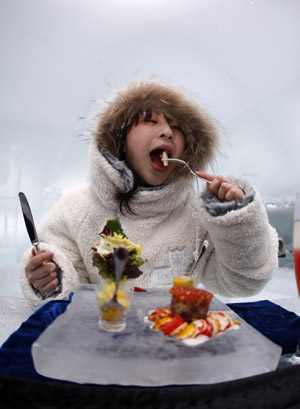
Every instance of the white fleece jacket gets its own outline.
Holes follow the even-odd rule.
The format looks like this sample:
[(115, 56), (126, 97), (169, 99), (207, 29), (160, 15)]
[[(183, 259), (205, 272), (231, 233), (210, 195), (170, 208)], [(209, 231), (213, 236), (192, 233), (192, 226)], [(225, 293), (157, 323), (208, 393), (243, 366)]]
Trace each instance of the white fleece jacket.
[[(257, 293), (270, 279), (278, 263), (277, 251), (278, 247), (277, 233), (269, 224), (266, 212), (257, 192), (244, 181), (238, 181), (247, 194), (243, 201), (234, 201), (223, 204), (207, 192), (202, 194), (200, 209), (191, 181), (184, 182), (180, 179), (158, 188), (140, 188), (133, 198), (132, 209), (135, 214), (120, 215), (120, 221), (124, 231), (131, 240), (143, 245), (143, 256), (149, 260), (141, 268), (143, 274), (136, 281), (136, 285), (144, 288), (171, 285), (173, 269), (183, 269), (192, 262), (197, 231), (201, 244), (205, 238), (209, 241), (209, 248), (198, 264), (196, 283), (202, 282), (207, 290), (227, 296), (246, 296)], [(96, 283), (98, 279), (97, 269), (92, 264), (92, 245), (99, 241), (99, 234), (108, 220), (116, 217), (118, 213), (118, 203), (114, 200), (116, 189), (123, 191), (133, 186), (133, 175), (124, 163), (117, 160), (108, 152), (101, 153), (95, 142), (91, 142), (89, 157), (90, 169), (90, 182), (61, 199), (48, 214), (39, 233), (41, 250), (51, 250), (54, 254), (53, 260), (61, 270), (61, 283), (59, 293), (55, 295), (56, 299), (66, 299), (79, 283)], [(40, 295), (29, 283), (25, 274), (25, 267), (31, 256), (31, 249), (25, 252), (21, 264), (20, 279), (25, 296), (34, 300), (40, 299)]]

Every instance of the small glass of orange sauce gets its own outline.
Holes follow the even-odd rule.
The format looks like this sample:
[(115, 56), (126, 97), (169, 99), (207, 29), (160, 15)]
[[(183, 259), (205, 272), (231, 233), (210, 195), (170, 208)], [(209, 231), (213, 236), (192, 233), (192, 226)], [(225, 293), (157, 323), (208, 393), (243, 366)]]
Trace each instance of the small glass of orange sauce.
[(192, 288), (194, 285), (195, 278), (191, 276), (192, 275), (188, 272), (183, 272), (179, 273), (178, 271), (179, 274), (174, 276), (173, 281), (174, 288), (175, 287), (187, 287)]

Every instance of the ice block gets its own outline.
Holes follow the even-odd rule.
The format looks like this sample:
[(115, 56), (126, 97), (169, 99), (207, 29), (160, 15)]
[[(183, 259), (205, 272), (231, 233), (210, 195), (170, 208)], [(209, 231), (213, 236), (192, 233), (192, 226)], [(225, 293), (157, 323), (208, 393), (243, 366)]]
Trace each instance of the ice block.
[(276, 369), (281, 353), (281, 347), (273, 343), (245, 322), (214, 296), (210, 306), (210, 310), (231, 312), (234, 319), (240, 320), (242, 324), (239, 330), (225, 333), (197, 346), (190, 347), (178, 340), (167, 337), (158, 331), (152, 330), (144, 320), (150, 310), (162, 307), (167, 307), (171, 299), (168, 290), (150, 290), (140, 293), (135, 293), (127, 319), (126, 329), (118, 333), (109, 333), (98, 328), (98, 313), (94, 285), (79, 285), (66, 312), (58, 317), (41, 335), (33, 345), (32, 352), (35, 367), (38, 373), (48, 377), (80, 383), (149, 386), (200, 384), (208, 384), (232, 380), (268, 372)]

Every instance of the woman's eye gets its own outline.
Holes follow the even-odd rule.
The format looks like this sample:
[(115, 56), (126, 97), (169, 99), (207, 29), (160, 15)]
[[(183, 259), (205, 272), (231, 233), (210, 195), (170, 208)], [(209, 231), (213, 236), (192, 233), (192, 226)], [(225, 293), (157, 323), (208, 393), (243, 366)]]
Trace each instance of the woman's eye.
[(183, 132), (180, 126), (176, 125), (172, 125), (171, 127), (176, 130), (181, 131), (179, 132)]
[(145, 119), (145, 122), (156, 124), (158, 122), (152, 119)]

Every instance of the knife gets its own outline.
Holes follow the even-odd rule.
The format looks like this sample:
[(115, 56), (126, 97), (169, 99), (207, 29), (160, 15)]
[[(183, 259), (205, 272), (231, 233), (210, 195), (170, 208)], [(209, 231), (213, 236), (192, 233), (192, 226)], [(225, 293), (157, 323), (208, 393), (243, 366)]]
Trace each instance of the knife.
[(19, 194), (18, 194), (22, 210), (25, 223), (28, 234), (35, 251), (35, 254), (37, 254), (39, 250), (39, 242), (35, 227), (35, 226), (31, 210), (29, 204), (25, 195), (23, 192), (19, 192)]

